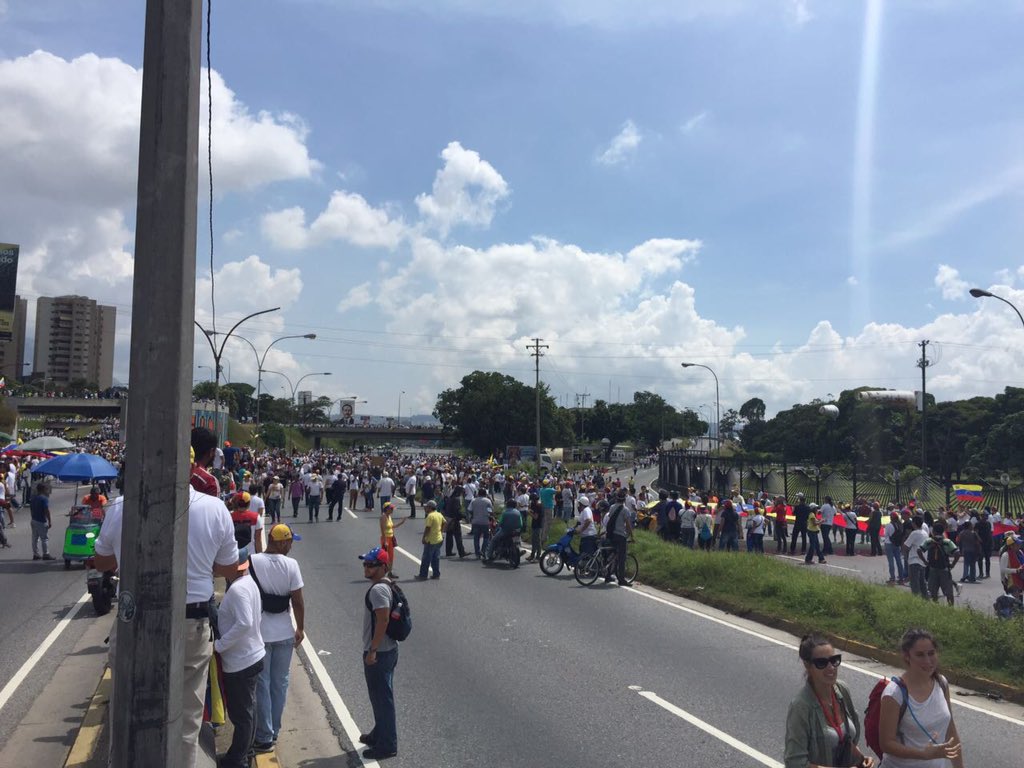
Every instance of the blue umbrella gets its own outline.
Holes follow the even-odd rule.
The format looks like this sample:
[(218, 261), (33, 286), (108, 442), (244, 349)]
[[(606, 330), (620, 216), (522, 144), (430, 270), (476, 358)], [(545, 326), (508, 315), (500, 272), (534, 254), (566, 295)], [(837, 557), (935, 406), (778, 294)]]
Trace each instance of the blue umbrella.
[(86, 453), (69, 453), (40, 462), (32, 472), (54, 476), (61, 480), (90, 481), (96, 479), (112, 479), (118, 477), (118, 470), (108, 461), (102, 457)]

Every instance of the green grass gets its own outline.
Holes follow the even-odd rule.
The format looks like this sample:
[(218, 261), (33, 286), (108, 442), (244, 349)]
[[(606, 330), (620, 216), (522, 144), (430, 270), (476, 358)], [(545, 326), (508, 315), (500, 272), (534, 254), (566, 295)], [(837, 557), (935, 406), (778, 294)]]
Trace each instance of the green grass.
[(695, 551), (662, 541), (649, 532), (638, 532), (632, 550), (640, 562), (640, 583), (681, 593), (737, 613), (753, 611), (793, 622), (805, 630), (819, 630), (887, 650), (895, 651), (904, 632), (911, 627), (925, 627), (934, 633), (942, 646), (942, 664), (949, 670), (1017, 686), (1024, 677), (1024, 620), (1004, 621), (975, 610), (924, 601), (904, 591), (791, 566), (770, 558), (737, 553)]

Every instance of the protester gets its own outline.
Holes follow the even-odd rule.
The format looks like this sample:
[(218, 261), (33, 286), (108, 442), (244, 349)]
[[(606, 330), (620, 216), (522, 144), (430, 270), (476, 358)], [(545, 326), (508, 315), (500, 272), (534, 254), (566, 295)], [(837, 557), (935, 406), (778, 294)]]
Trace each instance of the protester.
[(397, 756), (397, 727), (394, 694), (394, 673), (398, 660), (398, 643), (386, 635), (392, 604), (392, 591), (386, 577), (390, 562), (387, 551), (378, 547), (361, 556), (365, 578), (372, 582), (364, 600), (366, 607), (363, 614), (363, 666), (368, 695), (374, 716), (374, 726), (369, 732), (360, 735), (359, 741), (370, 747), (361, 754), (367, 759), (382, 759)]
[(798, 652), (805, 669), (805, 683), (789, 706), (786, 722), (785, 747), (784, 759), (786, 768), (807, 768), (831, 766), (870, 768), (874, 766), (874, 759), (863, 754), (858, 745), (861, 735), (861, 722), (849, 688), (837, 678), (842, 659), (824, 635), (813, 633), (802, 637)]
[(437, 510), (436, 502), (431, 500), (424, 505), (425, 514), (424, 527), (422, 538), (423, 549), (420, 568), (417, 578), (422, 580), (428, 578), (428, 568), (433, 571), (431, 578), (440, 579), (439, 561), (445, 523), (444, 518)]
[(805, 528), (809, 541), (807, 551), (804, 559), (805, 564), (812, 564), (815, 556), (818, 558), (817, 562), (824, 565), (826, 561), (821, 548), (820, 535), (821, 530), (819, 521), (817, 515), (817, 504), (809, 504), (809, 512), (805, 524)]
[(903, 585), (906, 581), (907, 575), (904, 569), (904, 563), (901, 549), (904, 536), (904, 528), (898, 512), (893, 510), (882, 534), (883, 547), (887, 560), (889, 575), (888, 584), (896, 584)]
[(948, 683), (938, 670), (938, 643), (929, 631), (912, 628), (904, 634), (900, 646), (906, 671), (887, 685), (881, 697), (879, 725), (879, 742), (884, 754), (884, 768), (940, 768), (951, 761), (953, 768), (963, 768), (964, 764), (961, 741), (952, 715)]
[(937, 520), (932, 527), (930, 538), (919, 547), (919, 552), (927, 567), (927, 578), (928, 590), (932, 600), (937, 602), (940, 589), (947, 601), (950, 606), (954, 605), (954, 592), (952, 571), (960, 557), (960, 553), (955, 543), (945, 537), (945, 525), (942, 520)]
[[(478, 560), (482, 555), (481, 542), (485, 552), (490, 540), (489, 524), (493, 517), (493, 509), (491, 501), (484, 493), (477, 497), (473, 489), (474, 496), (468, 505), (475, 556)], [(468, 496), (470, 492), (465, 490), (467, 486), (463, 486), (464, 492)]]
[(257, 699), (255, 745), (257, 751), (272, 750), (279, 735), (284, 707), (286, 702), (292, 653), (303, 642), (305, 610), (303, 592), (304, 585), (299, 563), (289, 556), (294, 541), (302, 540), (287, 525), (277, 524), (270, 529), (265, 552), (251, 556), (249, 572), (259, 592), (262, 607), (260, 629), (265, 651), (264, 665), (257, 684), (256, 693)]
[(220, 758), (218, 768), (249, 768), (253, 757), (255, 724), (256, 686), (264, 664), (265, 649), (260, 630), (261, 604), (259, 591), (252, 579), (247, 577), (250, 562), (244, 557), (239, 560), (237, 575), (227, 579), (227, 590), (218, 609), (218, 637), (214, 644), (215, 651), (220, 655), (227, 712), (233, 727), (232, 741), (227, 752)]
[(461, 486), (456, 486), (444, 500), (445, 530), (445, 557), (451, 557), (456, 549), (460, 559), (466, 556), (465, 550), (462, 538), (462, 530), (461, 526), (463, 517), (462, 498), (464, 492)]
[(390, 568), (394, 561), (394, 551), (397, 544), (397, 540), (395, 536), (395, 529), (402, 526), (409, 518), (405, 518), (396, 522), (392, 519), (395, 508), (394, 502), (387, 502), (383, 506), (379, 522), (380, 526), (381, 546), (387, 553), (388, 557), (389, 569), (387, 576), (390, 578), (398, 578)]
[[(36, 485), (36, 491), (30, 502), (33, 560), (55, 560), (53, 556), (49, 554), (48, 545), (48, 533), (52, 525), (49, 500), (50, 488), (46, 483), (41, 482)], [(42, 555), (39, 554), (41, 549)]]

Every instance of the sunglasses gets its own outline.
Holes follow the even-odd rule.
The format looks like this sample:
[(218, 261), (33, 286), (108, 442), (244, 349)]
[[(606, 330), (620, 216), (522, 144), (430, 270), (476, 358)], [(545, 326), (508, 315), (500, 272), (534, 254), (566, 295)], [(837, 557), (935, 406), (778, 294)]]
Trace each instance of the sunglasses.
[(816, 658), (810, 660), (810, 662), (817, 670), (824, 670), (828, 665), (832, 665), (834, 667), (839, 667), (842, 662), (842, 654), (837, 654), (830, 657)]

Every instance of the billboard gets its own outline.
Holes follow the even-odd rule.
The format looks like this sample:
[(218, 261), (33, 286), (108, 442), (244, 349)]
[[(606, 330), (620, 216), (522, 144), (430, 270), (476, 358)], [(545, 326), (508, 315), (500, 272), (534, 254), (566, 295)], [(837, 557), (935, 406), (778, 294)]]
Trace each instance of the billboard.
[(0, 243), (0, 341), (11, 341), (13, 337), (15, 306), (16, 282), (19, 254), (19, 245), (14, 244)]
[(340, 401), (340, 408), (341, 416), (340, 423), (343, 425), (355, 425), (355, 399), (346, 399)]

